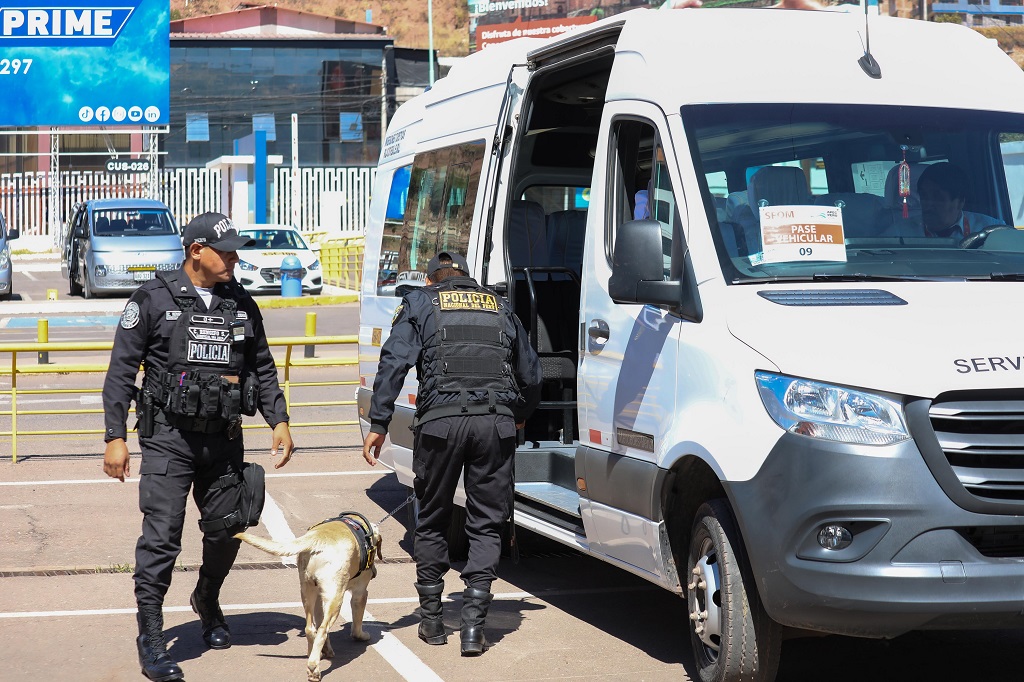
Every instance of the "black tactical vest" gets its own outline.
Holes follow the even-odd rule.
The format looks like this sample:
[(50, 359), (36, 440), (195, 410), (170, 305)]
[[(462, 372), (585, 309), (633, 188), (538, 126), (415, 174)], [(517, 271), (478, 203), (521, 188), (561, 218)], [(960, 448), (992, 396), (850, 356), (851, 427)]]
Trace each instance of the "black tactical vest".
[(510, 406), (514, 404), (519, 394), (513, 375), (512, 341), (505, 330), (513, 327), (506, 318), (508, 314), (501, 305), (497, 294), (475, 283), (449, 279), (425, 289), (431, 296), (436, 332), (424, 345), (417, 403), (437, 417), (436, 410), (442, 409), (451, 414), (477, 414), (491, 412), (511, 414)]
[(214, 310), (201, 312), (195, 309), (196, 298), (176, 296), (176, 276), (159, 272), (158, 276), (171, 293), (180, 311), (167, 311), (168, 316), (176, 315), (177, 319), (170, 336), (166, 371), (161, 376), (147, 377), (148, 388), (158, 397), (158, 403), (164, 412), (184, 417), (238, 419), (241, 413), (241, 387), (239, 383), (226, 381), (225, 376), (240, 377), (244, 369), (245, 333), (244, 323), (237, 318), (237, 302), (224, 298)]

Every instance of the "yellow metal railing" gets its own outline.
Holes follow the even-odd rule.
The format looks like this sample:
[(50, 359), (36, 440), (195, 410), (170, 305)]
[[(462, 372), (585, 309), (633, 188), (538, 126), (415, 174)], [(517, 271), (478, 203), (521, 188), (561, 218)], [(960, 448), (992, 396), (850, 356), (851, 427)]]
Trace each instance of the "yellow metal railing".
[(323, 270), (324, 283), (329, 285), (358, 290), (361, 277), (365, 241), (363, 237), (339, 238), (324, 240), (320, 245), (320, 258)]
[[(0, 389), (0, 395), (10, 395), (10, 410), (0, 410), (0, 417), (10, 416), (10, 431), (0, 431), (0, 437), (11, 436), (11, 461), (17, 463), (18, 439), (25, 436), (82, 434), (103, 434), (103, 429), (72, 429), (18, 430), (18, 418), (33, 415), (62, 415), (103, 414), (103, 408), (26, 410), (18, 408), (18, 397), (31, 395), (98, 394), (103, 390), (99, 387), (71, 388), (19, 388), (19, 377), (60, 374), (81, 375), (104, 373), (109, 369), (107, 362), (98, 363), (94, 362), (39, 364), (19, 363), (19, 354), (82, 353), (102, 351), (109, 355), (113, 345), (112, 341), (99, 342), (61, 342), (47, 343), (37, 342), (0, 344), (0, 358), (9, 353), (10, 363), (0, 366), (0, 377), (10, 376), (10, 389)], [(283, 363), (279, 354), (275, 354), (281, 382), (290, 416), (293, 408), (336, 406), (355, 406), (355, 399), (343, 400), (292, 402), (291, 393), (293, 388), (358, 385), (358, 379), (329, 381), (292, 381), (292, 370), (296, 368), (354, 366), (358, 364), (358, 357), (293, 357), (293, 348), (297, 346), (332, 346), (356, 344), (359, 338), (354, 335), (335, 336), (302, 336), (270, 338), (268, 342), (272, 349), (284, 347)], [(358, 424), (358, 420), (344, 420), (324, 422), (296, 422), (292, 414), (291, 427), (353, 426)], [(263, 424), (244, 425), (245, 429), (260, 428)]]

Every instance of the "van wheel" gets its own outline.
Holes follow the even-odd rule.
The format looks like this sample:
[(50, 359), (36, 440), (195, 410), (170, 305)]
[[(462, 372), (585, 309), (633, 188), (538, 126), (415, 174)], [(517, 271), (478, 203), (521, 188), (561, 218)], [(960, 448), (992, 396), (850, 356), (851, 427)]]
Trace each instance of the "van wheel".
[(72, 271), (69, 275), (69, 296), (74, 296), (81, 295), (83, 292), (81, 285), (78, 282), (76, 278), (78, 273)]
[(704, 682), (769, 682), (775, 678), (780, 658), (782, 627), (769, 618), (760, 600), (731, 511), (725, 500), (717, 499), (704, 504), (697, 510), (690, 543), (686, 575), (690, 638), (700, 678)]
[(458, 505), (453, 505), (452, 513), (447, 538), (449, 560), (453, 562), (466, 561), (468, 557), (469, 548), (468, 543), (468, 536), (466, 532), (466, 513), (465, 508)]
[(82, 280), (82, 284), (83, 296), (86, 299), (92, 299), (96, 296), (90, 284), (90, 281), (88, 275), (85, 275)]

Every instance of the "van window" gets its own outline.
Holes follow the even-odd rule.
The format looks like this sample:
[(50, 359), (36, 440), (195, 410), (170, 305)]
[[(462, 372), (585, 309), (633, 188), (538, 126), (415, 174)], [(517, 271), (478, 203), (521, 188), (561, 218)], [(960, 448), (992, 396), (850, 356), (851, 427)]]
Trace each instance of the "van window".
[(590, 203), (590, 187), (581, 187), (545, 185), (531, 187), (525, 190), (521, 199), (541, 204), (546, 215), (565, 210), (588, 210)]
[(93, 214), (94, 233), (98, 236), (151, 236), (176, 234), (176, 230), (170, 215), (166, 210), (158, 209), (111, 209), (109, 210), (96, 210)]
[(630, 220), (649, 219), (662, 223), (663, 262), (665, 280), (673, 278), (673, 256), (677, 257), (677, 269), (682, 267), (681, 254), (674, 254), (673, 246), (681, 242), (681, 223), (676, 198), (671, 182), (664, 148), (653, 125), (646, 122), (628, 120), (616, 122), (614, 137), (617, 149), (613, 198), (615, 202), (613, 231), (608, 242), (608, 253), (610, 258), (617, 230), (621, 224)]
[(396, 287), (398, 259), (403, 230), (402, 229), (407, 202), (411, 176), (412, 164), (395, 169), (392, 175), (388, 201), (385, 213), (377, 280), (378, 295), (393, 295)]
[[(451, 250), (466, 255), (473, 218), (473, 212), (484, 156), (485, 144), (483, 139), (417, 154), (411, 167), (395, 171), (386, 214), (380, 270), (378, 277), (378, 293), (382, 295), (402, 295), (402, 285), (423, 286), (426, 264), (438, 251)], [(402, 220), (398, 220), (399, 208), (403, 203)]]
[(1024, 118), (1021, 114), (907, 106), (760, 103), (683, 106), (681, 111), (685, 126), (692, 139), (693, 166), (701, 168), (705, 207), (713, 202), (710, 174), (725, 172), (730, 190), (723, 213), (707, 211), (726, 280), (733, 284), (797, 281), (945, 278), (990, 279), (1024, 271), (1024, 231), (1012, 229), (1024, 220)]

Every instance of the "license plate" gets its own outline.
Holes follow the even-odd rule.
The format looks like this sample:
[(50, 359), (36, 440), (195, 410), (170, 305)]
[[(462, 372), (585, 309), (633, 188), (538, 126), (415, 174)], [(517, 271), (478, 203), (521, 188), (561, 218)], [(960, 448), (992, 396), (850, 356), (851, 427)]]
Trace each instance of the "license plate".
[(135, 271), (131, 274), (133, 274), (134, 281), (139, 282), (145, 282), (151, 280), (155, 275), (154, 271)]

